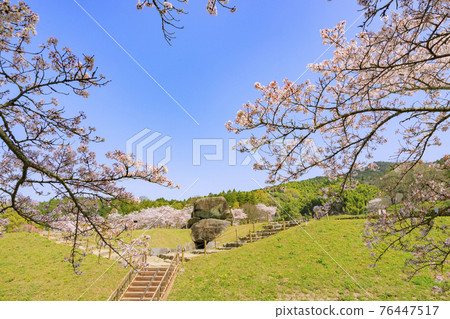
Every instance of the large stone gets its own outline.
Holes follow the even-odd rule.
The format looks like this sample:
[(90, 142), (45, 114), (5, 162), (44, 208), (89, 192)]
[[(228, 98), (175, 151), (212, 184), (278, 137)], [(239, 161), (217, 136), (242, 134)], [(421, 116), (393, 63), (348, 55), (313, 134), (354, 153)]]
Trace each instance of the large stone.
[(151, 255), (154, 256), (158, 256), (166, 254), (170, 252), (171, 250), (169, 248), (161, 247), (155, 247), (151, 248)]
[(191, 232), (191, 237), (197, 249), (204, 248), (204, 243), (212, 241), (223, 233), (231, 224), (229, 221), (217, 219), (204, 219), (192, 225)]
[(193, 225), (201, 220), (200, 218), (196, 217), (189, 219), (188, 222), (188, 228), (190, 229)]
[(194, 210), (193, 208), (192, 218), (209, 219), (233, 220), (233, 216), (230, 208), (225, 198), (223, 197), (204, 197), (206, 198), (201, 198), (197, 200), (194, 204)]
[(184, 246), (185, 250), (185, 251), (189, 252), (194, 250), (196, 248), (194, 242), (190, 242)]

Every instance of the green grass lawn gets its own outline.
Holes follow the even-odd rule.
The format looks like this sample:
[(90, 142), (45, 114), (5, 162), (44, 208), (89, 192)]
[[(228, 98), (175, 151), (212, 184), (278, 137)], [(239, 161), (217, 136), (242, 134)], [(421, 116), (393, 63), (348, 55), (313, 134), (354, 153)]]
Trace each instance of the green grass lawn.
[(449, 295), (441, 296), (434, 295), (430, 290), (435, 284), (427, 271), (408, 281), (402, 270), (406, 255), (396, 252), (389, 252), (375, 268), (368, 267), (372, 262), (368, 250), (364, 245), (360, 236), (363, 230), (364, 220), (329, 220), (308, 223), (305, 229), (352, 276), (372, 296), (368, 295), (320, 248), (311, 239), (299, 226), (262, 240), (249, 244), (241, 248), (222, 253), (198, 257), (184, 265), (184, 272), (180, 272), (168, 300), (372, 300), (448, 300)]
[[(80, 296), (113, 262), (104, 258), (99, 258), (90, 254), (85, 258), (82, 267), (84, 275), (75, 275), (70, 264), (63, 259), (70, 255), (70, 247), (58, 244), (35, 233), (9, 233), (0, 239), (0, 300), (77, 300)], [(184, 245), (191, 241), (190, 230), (172, 229), (153, 229), (148, 231), (140, 230), (133, 231), (133, 238), (137, 238), (144, 233), (151, 236), (150, 246), (176, 248), (177, 245)], [(86, 293), (80, 300), (106, 300), (128, 271), (116, 263)], [(124, 234), (123, 238), (129, 241), (130, 237)]]
[[(253, 231), (253, 224), (250, 224), (246, 225), (231, 226), (220, 236), (217, 239), (218, 244), (224, 244), (224, 243), (236, 241), (236, 229), (238, 232), (238, 236), (241, 237), (248, 235), (249, 231), (249, 230)], [(255, 226), (255, 230), (257, 231), (262, 229), (264, 224), (262, 223), (256, 223)]]
[[(82, 270), (86, 272), (82, 275), (75, 275), (71, 265), (63, 259), (70, 254), (70, 248), (53, 242), (35, 233), (24, 233), (9, 233), (0, 239), (0, 300), (77, 300), (80, 296), (113, 262), (106, 259), (88, 255), (83, 262)], [(124, 276), (128, 270), (123, 268), (118, 264), (114, 264), (86, 293), (80, 300), (106, 300)]]
[[(184, 272), (179, 273), (169, 299), (174, 300), (368, 300), (372, 299), (325, 253), (321, 250), (301, 228), (296, 227), (289, 230), (234, 250), (196, 258), (184, 265)], [(54, 243), (37, 234), (21, 233), (10, 233), (0, 240), (0, 300), (76, 300), (113, 262), (106, 259), (88, 255), (83, 264), (84, 275), (74, 275), (71, 265), (62, 259), (69, 255), (70, 247)], [(449, 295), (439, 296), (432, 294), (430, 288), (436, 285), (427, 271), (408, 282), (402, 271), (405, 255), (391, 252), (374, 269), (368, 266), (371, 262), (368, 249), (364, 246), (360, 236), (362, 232), (364, 220), (330, 220), (310, 222), (305, 229), (313, 237), (340, 263), (375, 300), (448, 300)], [(87, 292), (80, 300), (106, 300), (128, 270), (115, 264)], [(174, 247), (190, 242), (190, 230), (154, 229), (145, 232), (152, 237), (151, 247)], [(222, 243), (235, 240), (235, 229), (243, 237), (254, 225), (242, 225), (229, 228), (218, 240)], [(132, 232), (134, 239), (145, 231), (140, 230)], [(255, 229), (261, 229), (263, 224), (257, 224)]]
[[(150, 247), (162, 247), (175, 248), (179, 245), (183, 246), (192, 241), (190, 234), (190, 229), (152, 229), (148, 230), (137, 230), (133, 231), (133, 238), (138, 238), (143, 234), (151, 236)], [(247, 225), (231, 226), (220, 236), (217, 239), (218, 244), (223, 244), (227, 242), (231, 242), (236, 240), (236, 229), (238, 232), (238, 236), (242, 237), (248, 234), (250, 229), (253, 231), (253, 224)], [(130, 241), (129, 231), (121, 235), (121, 238), (128, 242)], [(264, 223), (257, 223), (255, 226), (255, 230), (262, 230)]]

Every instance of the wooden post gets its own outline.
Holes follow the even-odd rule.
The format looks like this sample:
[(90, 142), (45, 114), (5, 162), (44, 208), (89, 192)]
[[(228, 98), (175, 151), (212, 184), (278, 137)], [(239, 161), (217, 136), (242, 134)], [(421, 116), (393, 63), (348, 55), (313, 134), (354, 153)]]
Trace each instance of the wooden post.
[(269, 224), (270, 223), (269, 214), (267, 214), (267, 223)]
[(257, 232), (255, 230), (255, 222), (253, 222), (253, 232)]
[(231, 221), (231, 226), (233, 226), (234, 220), (233, 218)]
[(249, 231), (249, 239), (251, 243), (252, 241), (252, 234), (250, 229)]
[(237, 229), (235, 229), (236, 237), (236, 242), (238, 242), (238, 233)]
[(169, 224), (167, 224), (166, 227), (166, 229), (169, 229)]
[(283, 230), (285, 230), (286, 229), (285, 220), (283, 217)]
[(109, 247), (109, 252), (108, 259), (110, 260), (111, 259), (112, 249), (113, 248)]
[(51, 239), (50, 238), (51, 229), (49, 227), (48, 232), (47, 239)]
[(205, 239), (204, 241), (204, 254), (206, 257), (207, 253), (207, 243)]
[(185, 261), (185, 249), (183, 246), (182, 251), (182, 256), (181, 261), (183, 265)]

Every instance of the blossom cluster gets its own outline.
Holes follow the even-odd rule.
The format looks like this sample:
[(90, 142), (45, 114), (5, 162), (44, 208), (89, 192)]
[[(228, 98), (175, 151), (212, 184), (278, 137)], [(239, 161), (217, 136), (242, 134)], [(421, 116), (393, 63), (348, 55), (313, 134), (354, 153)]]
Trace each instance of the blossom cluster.
[[(256, 82), (255, 87), (262, 95), (253, 103), (246, 103), (237, 113), (235, 120), (225, 124), (228, 130), (235, 133), (249, 131), (253, 133), (250, 139), (250, 146), (241, 145), (241, 150), (251, 152), (257, 150), (268, 155), (254, 168), (268, 171), (268, 182), (273, 183), (296, 179), (314, 167), (321, 167), (329, 177), (334, 178), (367, 167), (367, 160), (371, 158), (374, 150), (388, 141), (388, 137), (384, 134), (389, 124), (401, 120), (403, 124), (397, 131), (402, 140), (397, 153), (398, 161), (419, 161), (428, 147), (440, 144), (439, 133), (449, 130), (448, 95), (443, 94), (449, 84), (448, 78), (449, 62), (446, 52), (450, 50), (450, 44), (445, 39), (449, 33), (448, 18), (443, 12), (448, 12), (449, 6), (448, 1), (433, 1), (433, 6), (428, 6), (426, 1), (399, 1), (399, 10), (391, 12), (384, 17), (382, 27), (377, 31), (361, 30), (354, 39), (349, 40), (345, 37), (346, 23), (342, 22), (333, 28), (321, 30), (321, 34), (324, 44), (332, 46), (334, 51), (331, 59), (309, 65), (310, 70), (320, 75), (315, 84), (308, 80), (298, 84), (286, 79), (282, 84), (272, 81), (266, 85)], [(313, 153), (309, 152), (306, 143), (312, 140), (319, 146)], [(287, 140), (294, 141), (285, 148), (280, 148), (278, 142)], [(379, 1), (361, 1), (362, 5), (370, 8)], [(439, 32), (435, 32), (435, 26), (439, 26)]]
[(149, 208), (136, 212), (134, 212), (123, 217), (127, 222), (132, 222), (136, 221), (136, 229), (144, 229), (155, 228), (159, 225), (161, 227), (175, 227), (180, 228), (185, 225), (191, 217), (192, 207), (188, 206), (182, 209), (175, 209), (169, 206), (160, 206), (162, 207)]
[[(184, 9), (179, 6), (188, 4), (188, 0), (175, 0), (171, 1), (151, 0), (139, 0), (136, 6), (139, 11), (145, 8), (152, 8), (158, 12), (160, 16), (162, 23), (162, 28), (165, 39), (170, 45), (170, 41), (175, 38), (173, 31), (169, 31), (169, 27), (177, 29), (183, 29), (176, 24), (180, 21), (176, 16), (186, 13)], [(231, 12), (235, 12), (237, 7), (232, 7), (228, 6), (229, 0), (208, 0), (206, 8), (207, 12), (212, 15), (217, 15), (217, 4)]]
[[(394, 156), (403, 176), (421, 162), (432, 147), (441, 146), (441, 137), (447, 132), (450, 125), (450, 103), (448, 91), (450, 84), (450, 44), (448, 40), (450, 33), (450, 2), (446, 0), (388, 1), (358, 0), (366, 15), (364, 26), (351, 40), (346, 38), (346, 22), (340, 22), (333, 28), (322, 30), (320, 34), (324, 44), (333, 50), (331, 58), (308, 65), (309, 70), (317, 74), (315, 81), (308, 80), (298, 83), (285, 79), (282, 84), (274, 80), (267, 84), (255, 83), (255, 88), (261, 96), (253, 102), (245, 103), (234, 119), (225, 124), (229, 131), (238, 134), (248, 131), (252, 134), (247, 143), (239, 146), (242, 152), (258, 152), (265, 155), (253, 168), (268, 171), (267, 182), (272, 183), (298, 179), (313, 168), (321, 168), (329, 179), (343, 178), (339, 195), (356, 185), (354, 175), (365, 168), (376, 169), (375, 165), (368, 164), (378, 149), (388, 143), (388, 139), (401, 141)], [(385, 210), (368, 224), (369, 231), (367, 237), (371, 247), (385, 243), (384, 249), (396, 248), (413, 253), (415, 257), (408, 262), (416, 271), (426, 266), (438, 270), (447, 260), (450, 251), (446, 243), (448, 236), (445, 229), (438, 228), (434, 220), (438, 214), (430, 214), (430, 207), (449, 200), (448, 182), (437, 180), (427, 180), (417, 175), (417, 182), (410, 185), (409, 196), (395, 213)], [(314, 208), (317, 217), (327, 213), (334, 201), (330, 199), (324, 206)], [(424, 234), (423, 238), (415, 238), (417, 245), (404, 237), (417, 229)], [(434, 231), (440, 232), (443, 237), (439, 240), (430, 235)], [(374, 26), (369, 23), (380, 16), (380, 25)], [(396, 137), (386, 132), (394, 128)], [(316, 145), (315, 149), (307, 146), (312, 142)]]
[(245, 214), (243, 209), (232, 209), (231, 212), (233, 216), (234, 219), (237, 220), (247, 219), (247, 214)]
[(261, 203), (260, 203), (256, 205), (257, 211), (258, 209), (261, 213), (262, 212), (267, 215), (267, 214), (272, 218), (276, 216), (277, 211), (277, 207), (269, 206), (267, 206)]
[[(13, 210), (29, 221), (73, 234), (74, 249), (79, 237), (84, 235), (88, 229), (98, 232), (102, 242), (106, 242), (104, 235), (110, 225), (96, 214), (99, 202), (108, 207), (116, 200), (134, 200), (133, 195), (118, 183), (125, 179), (141, 180), (167, 187), (176, 187), (165, 175), (167, 171), (166, 167), (145, 166), (130, 155), (117, 151), (106, 154), (106, 160), (111, 160), (113, 165), (107, 165), (97, 160), (97, 154), (89, 150), (89, 144), (103, 142), (102, 138), (95, 135), (95, 128), (83, 125), (86, 117), (82, 112), (71, 114), (59, 103), (57, 96), (72, 94), (87, 99), (90, 89), (106, 85), (107, 81), (95, 66), (95, 58), (90, 55), (76, 56), (69, 47), (60, 47), (57, 39), (51, 37), (37, 49), (28, 47), (36, 31), (36, 24), (39, 18), (23, 1), (13, 6), (9, 0), (0, 2), (0, 96), (1, 100), (0, 139), (1, 148), (0, 157), (0, 217), (8, 210)], [(28, 196), (31, 192), (57, 201), (58, 205), (44, 213), (39, 205)], [(70, 259), (75, 265), (75, 248)]]

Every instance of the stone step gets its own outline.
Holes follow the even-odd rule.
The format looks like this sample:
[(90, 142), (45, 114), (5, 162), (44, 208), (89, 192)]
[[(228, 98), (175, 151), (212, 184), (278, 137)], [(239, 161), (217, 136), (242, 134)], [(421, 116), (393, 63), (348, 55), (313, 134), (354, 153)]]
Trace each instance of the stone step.
[(141, 271), (145, 271), (143, 272), (147, 271), (150, 272), (158, 270), (163, 271), (163, 270), (167, 270), (167, 267), (146, 267)]
[(157, 276), (149, 275), (139, 275), (139, 274), (135, 277), (135, 281), (149, 281), (153, 279), (153, 280), (158, 281), (162, 280), (164, 272), (160, 272), (162, 273), (158, 273)]
[(138, 273), (138, 275), (143, 276), (152, 276), (156, 274), (160, 274), (164, 272), (165, 272), (166, 269), (161, 269), (163, 270), (155, 271), (142, 271)]
[[(129, 291), (127, 290), (121, 299), (124, 300), (124, 298), (141, 298), (143, 294), (143, 290), (142, 292)], [(144, 298), (151, 298), (156, 290), (157, 287), (152, 287), (145, 293)]]
[(217, 249), (221, 251), (226, 251), (231, 250), (235, 248), (238, 248), (236, 247), (218, 247)]
[(153, 292), (157, 289), (158, 284), (159, 286), (159, 281), (158, 283), (154, 282), (156, 283), (151, 283), (151, 285), (150, 286), (146, 285), (134, 286), (132, 285), (128, 287), (127, 292), (134, 293), (139, 293), (142, 295), (146, 290), (146, 293)]
[[(260, 236), (252, 235), (252, 241), (256, 241), (261, 239), (264, 237)], [(244, 237), (240, 237), (241, 242), (242, 241), (246, 241), (246, 242), (250, 241), (250, 237), (248, 236)]]
[(277, 234), (278, 233), (280, 232), (278, 231), (258, 231), (257, 234), (257, 236), (264, 236), (266, 237)]
[[(141, 301), (141, 299), (137, 297), (123, 297), (119, 300), (124, 301)], [(150, 300), (150, 298), (143, 298), (142, 301)]]
[(243, 243), (241, 242), (228, 242), (230, 243), (226, 243), (225, 242), (224, 247), (239, 247), (243, 246)]
[(282, 230), (283, 228), (282, 224), (281, 226), (277, 225), (265, 225), (263, 226), (264, 230)]
[[(140, 288), (144, 287), (145, 288), (149, 285), (148, 281), (133, 281), (130, 285), (129, 287), (132, 288)], [(158, 286), (159, 284), (159, 282), (151, 282), (150, 285), (150, 287), (154, 286)]]
[[(190, 251), (191, 254), (205, 254), (204, 249), (198, 249)], [(207, 249), (207, 254), (211, 254), (216, 253), (219, 251), (216, 249)]]

